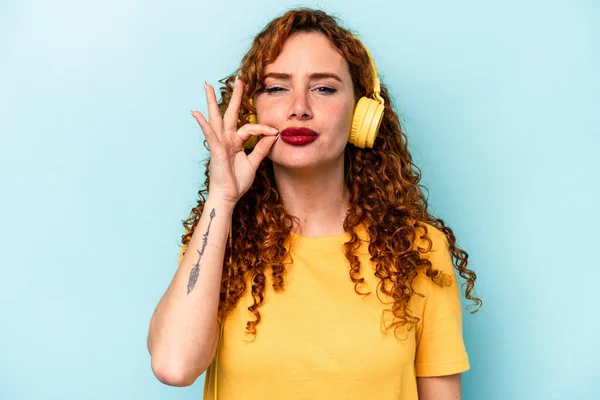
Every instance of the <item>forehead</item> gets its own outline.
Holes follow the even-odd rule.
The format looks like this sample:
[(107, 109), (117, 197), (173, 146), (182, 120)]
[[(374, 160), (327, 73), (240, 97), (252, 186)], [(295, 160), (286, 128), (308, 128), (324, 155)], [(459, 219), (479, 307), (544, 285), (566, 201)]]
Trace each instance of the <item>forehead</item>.
[(320, 33), (314, 32), (300, 32), (292, 35), (285, 42), (281, 52), (272, 64), (268, 64), (265, 68), (265, 73), (276, 72), (288, 73), (317, 72), (335, 72), (341, 75), (345, 75), (349, 77), (349, 72), (348, 65), (344, 57), (340, 54), (327, 37)]

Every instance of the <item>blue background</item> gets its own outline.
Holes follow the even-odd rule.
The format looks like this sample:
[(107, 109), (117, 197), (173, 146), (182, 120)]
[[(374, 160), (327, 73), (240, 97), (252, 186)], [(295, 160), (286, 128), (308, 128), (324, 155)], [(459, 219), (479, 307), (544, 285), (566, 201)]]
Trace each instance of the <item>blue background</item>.
[(600, 4), (596, 1), (406, 1), (248, 2), (153, 1), (149, 0), (51, 1), (0, 1), (0, 305), (0, 399), (201, 399), (203, 378), (187, 389), (164, 386), (152, 374), (145, 340), (151, 315), (175, 270), (183, 219), (187, 217), (204, 177), (202, 134), (188, 110), (206, 110), (202, 81), (217, 84), (217, 80), (234, 71), (253, 37), (267, 22), (293, 5), (317, 6), (340, 17), (343, 24), (356, 31), (370, 49), (404, 123), (413, 156), (423, 172), (423, 184), (429, 188), (431, 211), (452, 227), (478, 276), (476, 291), (485, 303), (480, 313), (464, 316), (464, 331), (472, 369), (463, 376), (464, 399), (598, 399), (599, 264), (598, 203), (600, 100)]

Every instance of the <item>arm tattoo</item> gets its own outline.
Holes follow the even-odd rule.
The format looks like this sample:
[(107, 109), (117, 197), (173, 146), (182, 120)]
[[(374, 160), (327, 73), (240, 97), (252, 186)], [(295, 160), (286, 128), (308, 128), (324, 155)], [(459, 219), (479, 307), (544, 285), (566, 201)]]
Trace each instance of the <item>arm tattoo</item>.
[(215, 216), (215, 208), (211, 211), (209, 224), (207, 230), (203, 236), (203, 241), (201, 249), (198, 251), (197, 249), (198, 255), (198, 260), (194, 266), (191, 270), (189, 279), (187, 287), (188, 296), (193, 289), (197, 281), (199, 275), (200, 265), (200, 260), (205, 250), (207, 244), (207, 240), (210, 228), (212, 221)]

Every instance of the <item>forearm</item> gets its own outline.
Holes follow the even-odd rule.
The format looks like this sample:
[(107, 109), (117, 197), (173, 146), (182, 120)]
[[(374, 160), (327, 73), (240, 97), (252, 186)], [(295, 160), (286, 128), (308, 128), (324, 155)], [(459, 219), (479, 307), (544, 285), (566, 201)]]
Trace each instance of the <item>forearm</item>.
[(462, 396), (462, 374), (455, 374), (446, 376), (417, 378), (419, 400), (461, 400)]
[(193, 234), (185, 254), (166, 292), (158, 304), (151, 321), (148, 339), (148, 348), (152, 357), (152, 368), (158, 379), (167, 384), (185, 386), (190, 384), (207, 369), (214, 357), (219, 334), (217, 316), (223, 262), (233, 208), (233, 206), (214, 200), (209, 197), (205, 203), (203, 213)]

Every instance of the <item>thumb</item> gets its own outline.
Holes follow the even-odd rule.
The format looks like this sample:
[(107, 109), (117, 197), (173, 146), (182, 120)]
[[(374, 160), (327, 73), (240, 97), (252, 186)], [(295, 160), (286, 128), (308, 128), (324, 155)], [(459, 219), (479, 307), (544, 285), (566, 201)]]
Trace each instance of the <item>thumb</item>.
[(269, 152), (274, 143), (279, 139), (279, 135), (275, 136), (265, 136), (260, 140), (258, 142), (251, 153), (247, 156), (249, 162), (256, 171), (259, 165)]

